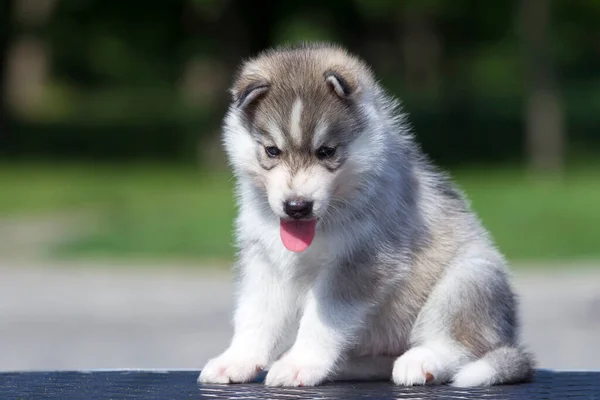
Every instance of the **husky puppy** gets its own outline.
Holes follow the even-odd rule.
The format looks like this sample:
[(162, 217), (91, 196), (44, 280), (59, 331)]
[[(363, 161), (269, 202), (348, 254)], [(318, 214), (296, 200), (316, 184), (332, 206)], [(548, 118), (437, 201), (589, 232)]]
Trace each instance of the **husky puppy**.
[(207, 363), (197, 380), (202, 383), (239, 383), (254, 380), (260, 372), (270, 366), (264, 382), (270, 386), (314, 386), (330, 380), (363, 379), (389, 379), (401, 386), (450, 383), (460, 387), (518, 382), (532, 376), (533, 358), (518, 345), (517, 301), (510, 285), (505, 262), (460, 191), (428, 161), (414, 141), (396, 101), (386, 94), (364, 62), (335, 45), (315, 44), (269, 50), (244, 63), (231, 90), (233, 98), (224, 122), (224, 146), (236, 177), (239, 211), (236, 222), (238, 288), (234, 322), (234, 336), (228, 349)]

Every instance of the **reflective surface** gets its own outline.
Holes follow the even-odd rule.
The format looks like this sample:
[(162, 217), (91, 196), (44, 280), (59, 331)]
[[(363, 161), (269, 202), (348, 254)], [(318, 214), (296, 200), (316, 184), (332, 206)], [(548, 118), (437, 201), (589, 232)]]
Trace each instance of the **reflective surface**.
[(150, 371), (48, 372), (30, 372), (0, 373), (0, 399), (80, 399), (84, 400), (117, 399), (204, 399), (212, 398), (245, 399), (367, 399), (406, 399), (410, 398), (427, 399), (455, 399), (474, 398), (478, 399), (571, 398), (600, 399), (600, 372), (553, 372), (546, 370), (539, 370), (531, 383), (474, 389), (459, 389), (447, 386), (402, 388), (386, 382), (371, 382), (367, 383), (343, 382), (311, 388), (268, 388), (259, 383), (239, 385), (200, 385), (196, 383), (197, 371), (154, 372)]

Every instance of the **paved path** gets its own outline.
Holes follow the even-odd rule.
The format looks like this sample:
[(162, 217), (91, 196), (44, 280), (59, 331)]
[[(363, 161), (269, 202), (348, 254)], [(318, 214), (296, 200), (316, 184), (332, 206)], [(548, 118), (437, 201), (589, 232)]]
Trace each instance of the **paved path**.
[[(223, 350), (230, 339), (231, 287), (229, 274), (215, 270), (174, 267), (152, 267), (71, 265), (21, 264), (0, 261), (0, 370), (115, 368), (200, 368), (208, 358)], [(541, 367), (564, 369), (600, 369), (600, 262), (586, 269), (565, 268), (542, 271), (518, 269), (514, 282), (521, 296), (525, 341), (537, 355)]]

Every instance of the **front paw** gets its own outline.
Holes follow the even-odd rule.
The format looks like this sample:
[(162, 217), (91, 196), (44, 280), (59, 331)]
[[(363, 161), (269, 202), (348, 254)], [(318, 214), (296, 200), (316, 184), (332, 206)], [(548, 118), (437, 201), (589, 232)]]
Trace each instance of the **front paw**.
[(440, 379), (439, 372), (439, 363), (437, 357), (433, 351), (424, 347), (416, 347), (409, 350), (395, 361), (392, 375), (393, 381), (396, 385), (405, 386), (421, 385), (439, 383)]
[(254, 380), (264, 367), (264, 364), (260, 363), (256, 358), (237, 356), (231, 354), (225, 353), (220, 356), (210, 360), (202, 370), (198, 378), (198, 383), (211, 384), (245, 383)]
[(273, 364), (266, 376), (265, 383), (268, 386), (315, 386), (321, 384), (328, 376), (331, 371), (331, 367), (318, 358), (302, 357), (295, 356), (293, 353), (289, 353)]

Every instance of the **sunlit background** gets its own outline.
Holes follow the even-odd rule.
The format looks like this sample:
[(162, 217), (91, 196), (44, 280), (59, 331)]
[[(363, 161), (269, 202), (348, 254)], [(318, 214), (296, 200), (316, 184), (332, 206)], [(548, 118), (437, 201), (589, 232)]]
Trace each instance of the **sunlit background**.
[(600, 159), (600, 1), (539, 0), (497, 1), (453, 0), (347, 0), (343, 1), (211, 0), (116, 1), (96, 0), (0, 0), (0, 370), (106, 368), (198, 368), (227, 345), (231, 331), (229, 321), (232, 304), (229, 266), (234, 254), (231, 231), (235, 210), (231, 191), (233, 182), (219, 142), (220, 124), (228, 102), (227, 88), (240, 61), (272, 45), (305, 40), (336, 41), (362, 56), (373, 68), (383, 85), (402, 100), (420, 144), (435, 162), (451, 172), (511, 263), (521, 300), (525, 342), (536, 352), (542, 368), (600, 368)]

